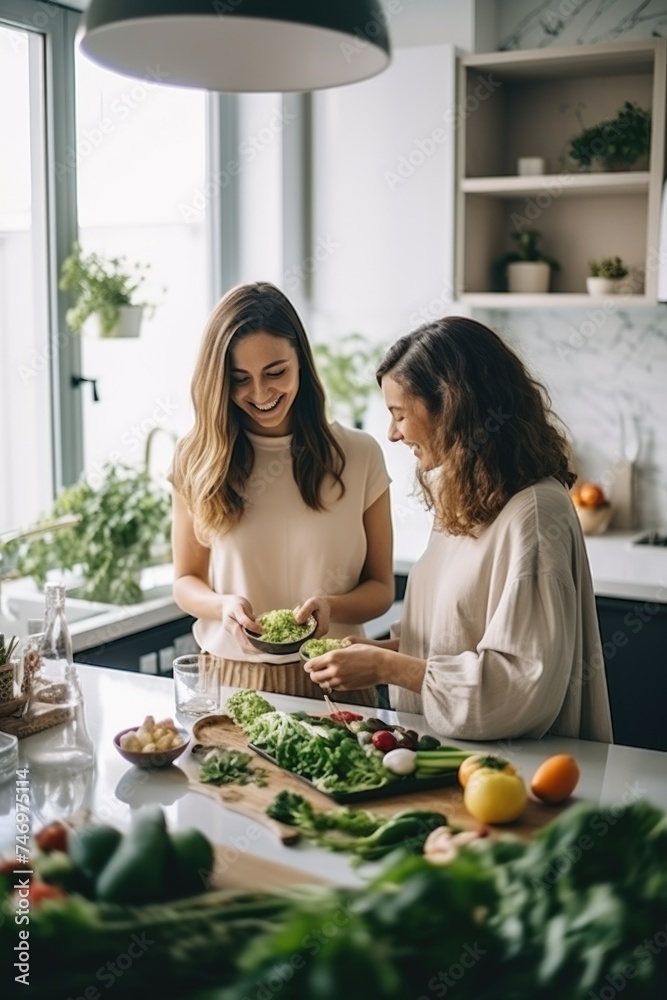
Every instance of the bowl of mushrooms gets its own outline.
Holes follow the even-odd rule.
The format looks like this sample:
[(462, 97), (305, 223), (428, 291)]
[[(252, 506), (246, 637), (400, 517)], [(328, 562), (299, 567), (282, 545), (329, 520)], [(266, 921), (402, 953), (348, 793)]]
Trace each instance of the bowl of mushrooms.
[(183, 753), (190, 741), (190, 735), (186, 729), (176, 726), (171, 718), (156, 722), (153, 716), (147, 715), (141, 725), (125, 729), (115, 735), (113, 741), (115, 748), (125, 760), (139, 767), (155, 769), (169, 765)]

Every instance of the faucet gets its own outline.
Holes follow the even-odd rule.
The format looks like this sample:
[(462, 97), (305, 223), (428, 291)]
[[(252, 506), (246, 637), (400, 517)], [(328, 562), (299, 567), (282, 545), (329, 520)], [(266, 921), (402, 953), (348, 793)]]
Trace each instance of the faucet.
[[(3, 557), (3, 547), (8, 543), (20, 541), (70, 528), (80, 523), (82, 515), (67, 515), (22, 529), (17, 529), (0, 534), (0, 588), (3, 580), (17, 579), (18, 575), (14, 567), (2, 569)], [(7, 624), (17, 620), (4, 607), (2, 591), (0, 590), (0, 625), (6, 630)]]
[(156, 435), (160, 433), (166, 434), (174, 446), (178, 440), (178, 436), (174, 431), (169, 428), (164, 427), (160, 425), (157, 425), (151, 429), (147, 435), (145, 445), (145, 451), (144, 464), (146, 472), (150, 475), (150, 468), (153, 443)]

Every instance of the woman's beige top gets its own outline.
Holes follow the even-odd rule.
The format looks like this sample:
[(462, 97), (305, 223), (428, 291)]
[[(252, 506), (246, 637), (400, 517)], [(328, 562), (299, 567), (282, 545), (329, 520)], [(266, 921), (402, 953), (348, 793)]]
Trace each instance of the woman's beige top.
[[(365, 432), (333, 423), (330, 427), (345, 453), (346, 465), (342, 476), (347, 491), (341, 499), (338, 484), (325, 484), (322, 496), (327, 509), (315, 511), (305, 505), (294, 479), (290, 449), (291, 436), (269, 437), (248, 434), (256, 456), (247, 487), (248, 506), (240, 523), (211, 546), (210, 584), (218, 594), (238, 594), (250, 600), (255, 616), (272, 609), (293, 608), (316, 594), (336, 594), (348, 592), (357, 585), (368, 552), (363, 520), (364, 513), (388, 488), (390, 482), (379, 443)], [(245, 653), (231, 634), (223, 630), (221, 621), (197, 620), (192, 631), (201, 648), (234, 661), (282, 663), (295, 660), (295, 655), (280, 657)], [(364, 633), (360, 625), (333, 623), (328, 633), (331, 638)]]
[(433, 532), (423, 555), (410, 573), (400, 627), (400, 652), (427, 660), (421, 696), (397, 687), (389, 688), (393, 707), (406, 712), (422, 712), (436, 732), (459, 739), (495, 740), (522, 736), (536, 738), (549, 734), (612, 742), (609, 704), (593, 587), (581, 528), (566, 489), (551, 477), (517, 493), (477, 538)]

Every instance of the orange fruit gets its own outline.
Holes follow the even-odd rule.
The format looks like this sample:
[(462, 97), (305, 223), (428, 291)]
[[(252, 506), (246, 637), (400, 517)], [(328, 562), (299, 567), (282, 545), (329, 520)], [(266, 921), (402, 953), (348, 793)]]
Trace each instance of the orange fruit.
[(580, 775), (580, 769), (575, 759), (570, 754), (557, 754), (548, 758), (540, 764), (534, 774), (530, 784), (531, 793), (546, 803), (556, 804), (564, 801), (571, 796), (578, 783)]
[(585, 482), (580, 486), (578, 502), (583, 506), (590, 507), (597, 507), (602, 505), (607, 501), (602, 487), (595, 483), (591, 482)]

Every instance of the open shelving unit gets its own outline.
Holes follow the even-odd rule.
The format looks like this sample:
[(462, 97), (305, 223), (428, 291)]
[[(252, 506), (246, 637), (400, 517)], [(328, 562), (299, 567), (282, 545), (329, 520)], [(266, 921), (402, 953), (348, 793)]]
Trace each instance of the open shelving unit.
[[(667, 41), (659, 40), (470, 55), (460, 60), (457, 105), (457, 200), (455, 284), (459, 300), (476, 306), (579, 306), (597, 302), (586, 293), (587, 262), (594, 257), (618, 255), (629, 265), (636, 281), (644, 277), (643, 291), (613, 297), (617, 305), (649, 305), (657, 303), (659, 223), (665, 160), (665, 105), (667, 82)], [(609, 172), (582, 172), (566, 156), (569, 140), (581, 130), (578, 113), (588, 127), (615, 116), (626, 100), (652, 110), (652, 137), (648, 168)], [(560, 263), (560, 271), (552, 272), (551, 292), (543, 295), (510, 294), (503, 290), (494, 267), (496, 261), (515, 246), (511, 232), (531, 227), (541, 232), (540, 249)], [(526, 156), (543, 156), (549, 173), (537, 176), (517, 176), (517, 159)]]

